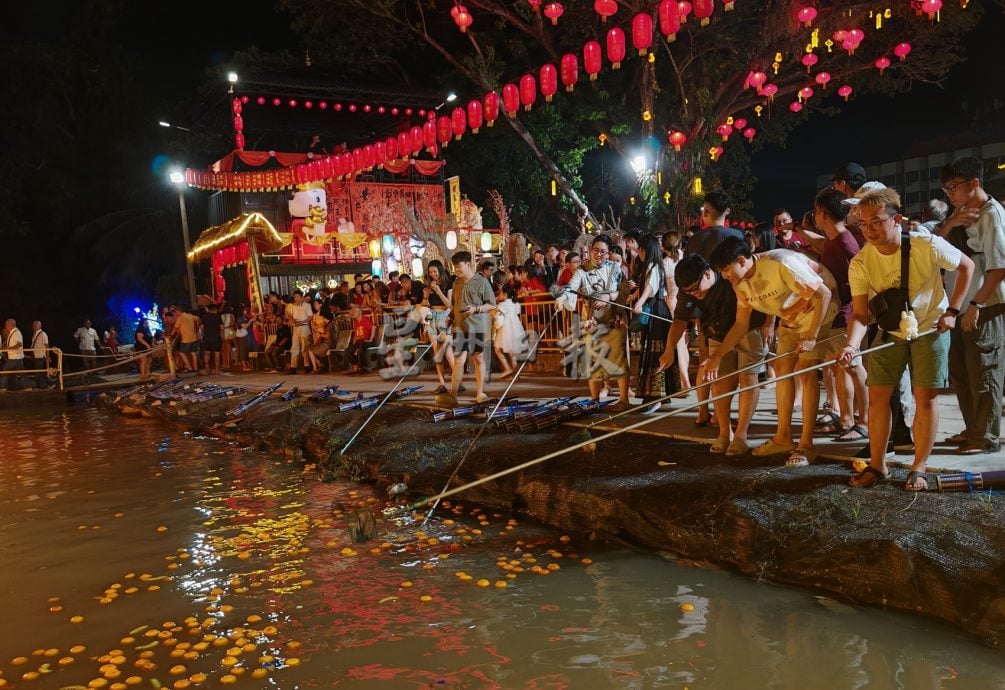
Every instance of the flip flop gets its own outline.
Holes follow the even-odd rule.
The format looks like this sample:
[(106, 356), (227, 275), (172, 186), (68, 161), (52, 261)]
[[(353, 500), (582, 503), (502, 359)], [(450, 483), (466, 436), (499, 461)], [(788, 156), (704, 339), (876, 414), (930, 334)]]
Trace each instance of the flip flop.
[(909, 492), (928, 491), (928, 483), (924, 472), (912, 471), (909, 474), (904, 486), (905, 491)]
[(709, 449), (711, 453), (716, 454), (724, 454), (727, 450), (730, 443), (728, 439), (721, 438), (717, 438), (711, 445)]
[(839, 442), (850, 442), (866, 440), (869, 438), (867, 429), (861, 425), (856, 424), (842, 433), (834, 437), (833, 440)]
[(805, 467), (812, 463), (817, 457), (818, 453), (815, 448), (796, 448), (789, 456), (785, 464), (786, 467), (795, 468)]
[(888, 475), (876, 469), (870, 465), (866, 467), (863, 471), (855, 474), (849, 479), (849, 485), (855, 488), (866, 488), (871, 487), (888, 478)]
[(946, 438), (944, 441), (945, 444), (951, 444), (962, 445), (967, 443), (967, 438), (966, 434), (961, 432)]
[(816, 426), (836, 425), (840, 425), (841, 421), (839, 416), (832, 412), (827, 412), (816, 419), (816, 423), (815, 421)]
[(826, 424), (817, 426), (814, 429), (814, 433), (827, 435), (836, 434), (843, 434), (849, 430), (839, 424)]

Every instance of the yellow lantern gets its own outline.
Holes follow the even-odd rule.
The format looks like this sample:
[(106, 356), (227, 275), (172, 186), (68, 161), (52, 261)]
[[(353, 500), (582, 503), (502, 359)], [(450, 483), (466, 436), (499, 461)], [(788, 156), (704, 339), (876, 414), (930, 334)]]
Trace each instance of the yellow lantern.
[(491, 251), (492, 247), (492, 237), (490, 233), (486, 231), (487, 232), (482, 232), (480, 239), (480, 247), (483, 252), (487, 252)]
[(368, 248), (370, 255), (372, 259), (379, 259), (381, 255), (381, 244), (379, 240), (374, 239), (369, 242)]
[(447, 249), (452, 251), (457, 247), (458, 239), (456, 231), (452, 230), (447, 231), (445, 240)]

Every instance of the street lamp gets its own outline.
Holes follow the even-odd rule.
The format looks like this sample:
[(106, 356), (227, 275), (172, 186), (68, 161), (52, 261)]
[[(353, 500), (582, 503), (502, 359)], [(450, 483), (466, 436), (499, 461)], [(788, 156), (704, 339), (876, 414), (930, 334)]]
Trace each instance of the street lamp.
[(188, 257), (190, 250), (190, 244), (188, 223), (186, 207), (184, 196), (185, 179), (183, 174), (178, 171), (172, 171), (169, 175), (170, 181), (177, 187), (179, 201), (184, 248), (184, 259), (186, 267), (187, 277), (187, 283), (190, 305), (194, 309), (196, 306), (196, 293), (193, 266)]

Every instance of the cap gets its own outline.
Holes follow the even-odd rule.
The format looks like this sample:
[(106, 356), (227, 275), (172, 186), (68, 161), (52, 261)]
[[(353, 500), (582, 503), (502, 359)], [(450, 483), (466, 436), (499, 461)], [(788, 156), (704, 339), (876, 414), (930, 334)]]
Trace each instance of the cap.
[(844, 202), (853, 206), (858, 205), (863, 197), (871, 191), (887, 188), (883, 183), (876, 181), (868, 181), (861, 185), (852, 197), (845, 199)]
[(833, 181), (846, 181), (853, 189), (857, 189), (866, 182), (867, 178), (866, 171), (860, 164), (850, 162), (841, 165), (834, 173)]

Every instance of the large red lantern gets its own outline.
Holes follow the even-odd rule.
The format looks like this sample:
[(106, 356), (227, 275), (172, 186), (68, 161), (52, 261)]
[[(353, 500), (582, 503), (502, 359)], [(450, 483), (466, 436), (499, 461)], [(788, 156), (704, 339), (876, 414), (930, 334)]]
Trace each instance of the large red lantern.
[(693, 7), (694, 15), (700, 22), (700, 26), (707, 26), (710, 22), (710, 18), (714, 10), (714, 0), (695, 0)]
[(879, 70), (882, 76), (884, 70), (890, 66), (891, 62), (887, 57), (884, 56), (877, 59), (874, 63), (875, 67)]
[(809, 28), (814, 20), (817, 16), (817, 10), (811, 6), (805, 6), (798, 10), (797, 14), (797, 18), (805, 27)]
[(601, 17), (602, 22), (606, 22), (608, 17), (612, 16), (616, 13), (618, 8), (616, 0), (595, 0), (594, 5), (595, 10)]
[(484, 115), (486, 122), (489, 127), (492, 127), (499, 115), (499, 96), (496, 92), (492, 91), (483, 96)]
[(422, 125), (423, 139), (423, 144), (427, 151), (431, 151), (436, 146), (437, 140), (437, 129), (435, 120), (428, 120)]
[(620, 68), (620, 62), (624, 59), (626, 52), (624, 32), (620, 29), (615, 27), (608, 31), (606, 41), (607, 51), (607, 55), (612, 64), (612, 69), (616, 70)]
[(397, 134), (397, 147), (398, 157), (403, 158), (407, 157), (411, 148), (411, 139), (409, 133), (404, 131)]
[(744, 129), (742, 135), (751, 143), (756, 133), (756, 129), (752, 127), (747, 127), (749, 128)]
[(557, 91), (558, 72), (555, 66), (551, 64), (545, 64), (540, 69), (539, 75), (540, 91), (545, 98), (546, 102), (551, 102), (554, 95)]
[(789, 108), (793, 113), (797, 113), (803, 110), (803, 106), (801, 102), (796, 101), (789, 104)]
[(737, 130), (743, 130), (747, 125), (747, 120), (743, 118), (735, 118), (733, 122), (733, 127)]
[(816, 54), (812, 53), (806, 53), (801, 59), (802, 64), (807, 67), (807, 73), (809, 73), (812, 67), (818, 63), (819, 58)]
[(894, 47), (893, 52), (902, 62), (909, 55), (912, 49), (909, 43), (905, 42), (898, 44)]
[(761, 87), (767, 80), (767, 75), (762, 72), (753, 72), (747, 77), (746, 85), (754, 88), (759, 91)]
[(439, 143), (445, 147), (449, 145), (452, 133), (452, 122), (450, 117), (446, 115), (440, 115), (436, 121), (437, 138)]
[(810, 87), (806, 86), (808, 87), (804, 87), (798, 91), (798, 98), (805, 101), (812, 97), (814, 94), (814, 90)]
[(571, 53), (563, 56), (560, 63), (560, 74), (561, 80), (567, 92), (572, 92), (578, 80), (578, 59), (576, 55)]
[(671, 130), (668, 134), (668, 140), (676, 152), (680, 152), (683, 145), (686, 143), (687, 139), (686, 135), (682, 132), (677, 130)]
[(601, 69), (602, 64), (601, 45), (596, 41), (590, 41), (585, 44), (583, 49), (584, 53), (584, 67), (586, 71), (590, 76), (590, 80), (595, 80)]
[[(386, 141), (378, 141), (373, 145), (374, 157), (374, 164), (379, 167), (383, 165), (388, 158), (387, 153)], [(330, 177), (327, 174), (326, 177)]]
[(324, 179), (332, 179), (335, 175), (335, 170), (334, 161), (331, 156), (327, 156), (322, 162), (322, 170)]
[(827, 84), (831, 79), (831, 75), (827, 72), (819, 72), (815, 77), (816, 83), (820, 85), (825, 89)]
[[(918, 6), (919, 14), (923, 12), (927, 14), (929, 20), (935, 20), (942, 6), (942, 0), (920, 0)], [(965, 3), (961, 3), (961, 4), (965, 7)]]
[(548, 17), (553, 25), (557, 25), (559, 19), (564, 12), (564, 8), (560, 2), (551, 2), (545, 5), (544, 12), (545, 16)]
[(467, 27), (473, 23), (473, 18), (464, 5), (455, 5), (451, 12), (452, 17), (462, 33), (466, 32)]
[(467, 105), (467, 125), (471, 128), (472, 132), (477, 134), (483, 122), (483, 110), (481, 101), (477, 99), (473, 99)]
[(519, 109), (520, 97), (519, 91), (515, 84), (509, 83), (502, 87), (502, 95), (503, 109), (510, 118), (515, 117), (516, 113)]
[(451, 121), (451, 127), (455, 140), (460, 140), (467, 129), (467, 117), (465, 109), (461, 107), (455, 107), (451, 113), (450, 119)]
[(665, 35), (668, 41), (672, 42), (676, 40), (676, 35), (680, 29), (680, 18), (675, 0), (663, 0), (658, 7), (658, 13), (661, 32)]
[(526, 74), (521, 77), (519, 84), (519, 91), (520, 101), (523, 105), (525, 111), (529, 111), (536, 99), (537, 91), (537, 85), (536, 80), (531, 74)]
[(653, 26), (652, 19), (648, 13), (639, 13), (633, 18), (632, 25), (632, 37), (633, 45), (637, 50), (639, 55), (645, 55), (648, 51), (652, 44), (653, 34)]
[(413, 155), (417, 155), (422, 149), (424, 145), (424, 131), (422, 127), (418, 126), (414, 126), (409, 130), (410, 150)]
[(368, 144), (363, 147), (363, 155), (362, 155), (364, 166), (367, 170), (375, 166), (376, 158), (374, 148), (372, 144)]

